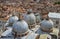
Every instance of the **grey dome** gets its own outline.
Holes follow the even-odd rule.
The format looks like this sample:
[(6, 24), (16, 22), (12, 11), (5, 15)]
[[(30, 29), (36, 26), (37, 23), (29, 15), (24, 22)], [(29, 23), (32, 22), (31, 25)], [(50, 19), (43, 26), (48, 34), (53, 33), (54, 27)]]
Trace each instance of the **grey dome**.
[(17, 21), (18, 19), (18, 17), (16, 16), (11, 16), (9, 19), (9, 23), (13, 23)]
[(22, 34), (28, 31), (28, 25), (23, 19), (22, 21), (18, 21), (13, 24), (13, 28), (16, 33), (17, 31), (17, 34)]
[(41, 23), (41, 28), (48, 29), (52, 28), (53, 26), (54, 25), (52, 20), (43, 20)]
[(26, 15), (24, 20), (29, 24), (34, 24), (36, 21), (35, 15), (32, 13), (30, 14), (28, 14)]

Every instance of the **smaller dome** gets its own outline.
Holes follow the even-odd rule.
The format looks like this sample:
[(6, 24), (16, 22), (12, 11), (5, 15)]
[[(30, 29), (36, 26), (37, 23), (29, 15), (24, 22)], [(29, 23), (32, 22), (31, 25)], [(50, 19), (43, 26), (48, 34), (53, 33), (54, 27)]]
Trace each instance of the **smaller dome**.
[(34, 24), (36, 21), (35, 15), (32, 13), (31, 14), (27, 14), (25, 17), (25, 21), (29, 24)]
[(52, 20), (48, 19), (50, 20), (43, 20), (41, 23), (41, 28), (47, 29), (51, 29), (53, 26), (54, 25)]
[(11, 16), (9, 19), (9, 23), (13, 23), (17, 21), (18, 19), (18, 17), (16, 16)]
[(13, 29), (16, 33), (17, 31), (17, 34), (23, 34), (28, 31), (28, 24), (23, 20), (19, 21), (18, 21), (13, 24)]

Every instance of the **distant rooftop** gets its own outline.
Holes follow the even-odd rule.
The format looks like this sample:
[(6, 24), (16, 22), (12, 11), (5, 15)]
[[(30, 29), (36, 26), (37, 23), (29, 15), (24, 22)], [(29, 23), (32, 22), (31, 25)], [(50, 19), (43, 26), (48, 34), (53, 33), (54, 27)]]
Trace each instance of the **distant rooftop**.
[(49, 12), (48, 16), (51, 18), (56, 18), (60, 19), (60, 13), (53, 12)]

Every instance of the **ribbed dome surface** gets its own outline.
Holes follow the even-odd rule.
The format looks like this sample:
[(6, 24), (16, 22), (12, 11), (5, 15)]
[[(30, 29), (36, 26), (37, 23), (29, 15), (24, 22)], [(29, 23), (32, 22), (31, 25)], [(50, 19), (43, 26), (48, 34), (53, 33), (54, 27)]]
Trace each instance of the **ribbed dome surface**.
[(28, 25), (23, 19), (22, 21), (18, 21), (13, 24), (13, 28), (16, 33), (17, 31), (17, 34), (22, 34), (26, 32), (27, 30), (28, 32)]
[(36, 21), (35, 15), (32, 13), (30, 14), (28, 14), (26, 15), (24, 20), (27, 21), (28, 24), (34, 24)]
[(53, 25), (54, 25), (52, 20), (43, 20), (41, 23), (41, 28), (43, 28), (48, 29), (53, 27)]

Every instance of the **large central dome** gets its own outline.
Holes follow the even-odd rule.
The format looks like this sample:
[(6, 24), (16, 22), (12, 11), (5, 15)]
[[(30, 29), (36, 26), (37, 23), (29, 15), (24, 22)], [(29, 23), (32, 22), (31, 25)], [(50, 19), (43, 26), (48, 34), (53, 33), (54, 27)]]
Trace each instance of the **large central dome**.
[(28, 31), (28, 24), (23, 20), (22, 20), (15, 22), (13, 25), (13, 29), (16, 33), (17, 31), (17, 34), (23, 34)]

